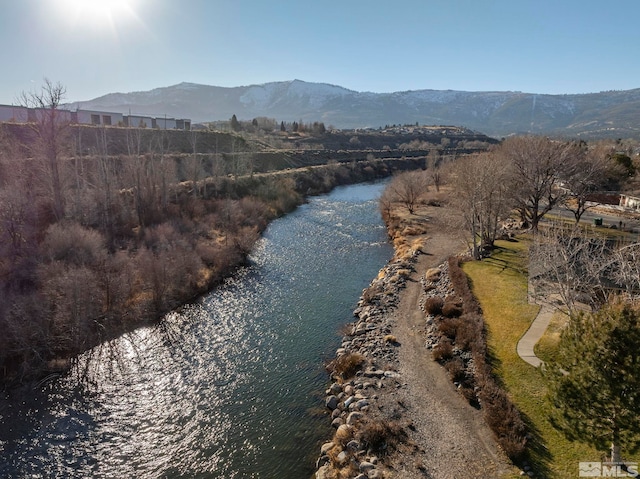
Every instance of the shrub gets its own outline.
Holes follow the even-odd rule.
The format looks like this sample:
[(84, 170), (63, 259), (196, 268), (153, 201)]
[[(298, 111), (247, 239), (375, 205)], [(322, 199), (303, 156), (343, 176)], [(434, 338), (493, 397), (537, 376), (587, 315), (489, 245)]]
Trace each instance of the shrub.
[(456, 293), (462, 298), (463, 311), (466, 313), (481, 313), (480, 305), (470, 289), (466, 275), (460, 266), (460, 259), (457, 257), (451, 256), (448, 261), (449, 269), (449, 276)]
[(479, 409), (480, 407), (472, 381), (464, 381), (459, 389), (459, 390), (463, 397), (467, 400), (469, 404), (475, 408)]
[(459, 318), (457, 324), (455, 342), (460, 349), (467, 351), (482, 349), (478, 343), (483, 341), (482, 322), (482, 318), (475, 314), (465, 314)]
[(444, 366), (449, 374), (452, 381), (457, 382), (463, 381), (465, 378), (465, 366), (463, 360), (458, 357), (447, 362)]
[(442, 308), (442, 315), (448, 318), (456, 318), (462, 315), (463, 311), (463, 307), (459, 304), (450, 300), (446, 300)]
[[(456, 324), (455, 333), (455, 342), (459, 348), (471, 351), (474, 363), (474, 382), (478, 385), (477, 400), (483, 409), (487, 423), (494, 433), (501, 447), (513, 462), (519, 461), (525, 453), (526, 443), (526, 426), (518, 410), (508, 397), (505, 391), (500, 387), (492, 373), (491, 367), (488, 362), (486, 338), (481, 308), (470, 288), (466, 275), (460, 267), (460, 259), (451, 256), (448, 261), (450, 279), (457, 294), (462, 300), (462, 315)], [(452, 350), (451, 344), (444, 339), (433, 351), (434, 359), (444, 361), (451, 358)], [(461, 360), (457, 358), (446, 363), (445, 367), (451, 376), (460, 377), (459, 368)], [(475, 401), (472, 385), (463, 380), (462, 393), (473, 406)], [(445, 331), (448, 323), (441, 320), (440, 326), (445, 325)]]
[(453, 355), (453, 348), (451, 342), (446, 338), (444, 338), (433, 348), (432, 353), (434, 360), (441, 362), (449, 360)]
[(384, 454), (401, 442), (406, 438), (406, 433), (399, 423), (393, 421), (369, 419), (363, 422), (357, 433), (357, 439), (370, 451), (376, 454)]
[(439, 331), (445, 336), (451, 340), (455, 341), (457, 334), (458, 323), (458, 319), (450, 318), (443, 318), (438, 324)]
[(513, 404), (508, 398), (504, 390), (499, 387), (492, 378), (484, 378), (487, 379), (481, 388), (479, 398), (485, 411), (485, 417), (487, 422), (497, 438), (499, 443), (506, 453), (512, 460), (516, 461), (521, 458), (524, 452), (526, 444), (526, 426), (519, 412)]
[(338, 357), (330, 362), (327, 366), (328, 371), (334, 376), (345, 380), (353, 377), (365, 362), (365, 357), (359, 353), (349, 353)]
[(77, 266), (93, 266), (106, 256), (105, 239), (98, 231), (84, 227), (77, 223), (73, 222), (62, 222), (51, 225), (47, 230), (45, 238), (41, 246), (41, 251), (45, 258), (51, 261), (60, 261)]
[(442, 314), (442, 309), (444, 302), (441, 297), (434, 296), (427, 298), (424, 305), (426, 313), (432, 315), (436, 316)]

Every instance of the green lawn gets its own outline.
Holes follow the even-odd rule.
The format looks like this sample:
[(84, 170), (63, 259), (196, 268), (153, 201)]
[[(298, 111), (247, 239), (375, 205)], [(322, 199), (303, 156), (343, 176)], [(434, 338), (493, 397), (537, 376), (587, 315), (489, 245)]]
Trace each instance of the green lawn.
[[(519, 358), (516, 351), (516, 344), (537, 314), (540, 307), (527, 303), (527, 252), (529, 241), (526, 237), (514, 242), (499, 241), (491, 257), (484, 260), (464, 263), (463, 268), (470, 279), (472, 288), (482, 307), (489, 334), (489, 349), (495, 357), (496, 370), (512, 400), (523, 414), (532, 432), (529, 462), (538, 477), (565, 479), (578, 477), (578, 462), (583, 461), (600, 461), (603, 454), (582, 443), (570, 442), (552, 426), (548, 419), (551, 405), (545, 398), (546, 391), (540, 372)], [(544, 355), (553, 354), (554, 339), (550, 337), (544, 344)]]
[(546, 362), (554, 359), (556, 355), (561, 332), (564, 326), (568, 323), (569, 319), (568, 315), (561, 312), (557, 311), (553, 316), (549, 325), (544, 335), (538, 342), (534, 348), (535, 354), (542, 360)]

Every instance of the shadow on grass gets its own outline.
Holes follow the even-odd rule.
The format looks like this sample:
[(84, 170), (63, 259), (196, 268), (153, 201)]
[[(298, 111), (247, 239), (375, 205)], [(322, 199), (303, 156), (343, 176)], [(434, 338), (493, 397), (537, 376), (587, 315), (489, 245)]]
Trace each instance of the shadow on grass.
[[(513, 407), (517, 410), (526, 428), (526, 436), (527, 440), (525, 450), (521, 457), (513, 461), (515, 465), (524, 470), (528, 466), (537, 478), (551, 478), (553, 475), (550, 466), (554, 457), (546, 447), (540, 431), (536, 426), (534, 421), (512, 402)], [(490, 367), (492, 372), (492, 378), (495, 382), (502, 390), (507, 391), (502, 377), (495, 372), (500, 369), (502, 362), (497, 356), (492, 348), (487, 346), (486, 361)]]
[(533, 421), (524, 413), (520, 412), (522, 418), (526, 425), (528, 432), (528, 440), (523, 462), (520, 466), (524, 468), (524, 460), (530, 466), (536, 477), (543, 478), (552, 478), (552, 472), (550, 466), (553, 460), (553, 456), (544, 443), (541, 433), (536, 427)]
[(526, 265), (522, 264), (520, 259), (522, 254), (521, 252), (515, 249), (511, 249), (506, 247), (495, 247), (492, 251), (491, 256), (484, 258), (482, 261), (487, 264), (495, 266), (499, 271), (500, 274), (506, 271), (513, 271), (520, 274), (522, 273), (526, 273)]

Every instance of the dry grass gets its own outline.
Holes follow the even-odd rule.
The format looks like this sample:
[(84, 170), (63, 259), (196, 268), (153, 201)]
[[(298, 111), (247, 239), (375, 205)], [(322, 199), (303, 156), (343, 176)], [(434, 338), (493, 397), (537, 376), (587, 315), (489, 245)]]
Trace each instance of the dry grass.
[(429, 238), (426, 236), (422, 236), (420, 237), (411, 239), (410, 244), (411, 249), (415, 251), (423, 251), (424, 248), (427, 243)]
[(327, 369), (336, 379), (347, 380), (354, 376), (361, 369), (367, 359), (361, 353), (349, 353), (336, 358), (327, 364)]
[(416, 236), (428, 233), (427, 232), (427, 223), (417, 223), (415, 222), (405, 226), (402, 230), (401, 235), (406, 237), (409, 236)]
[(346, 445), (353, 437), (353, 427), (346, 425), (341, 425), (336, 431), (334, 435), (333, 442), (342, 446), (346, 446)]
[(406, 439), (406, 433), (403, 428), (398, 422), (379, 419), (378, 420), (367, 418), (362, 423), (358, 429), (357, 434), (357, 439), (371, 452), (378, 455), (384, 455)]
[(396, 335), (388, 334), (384, 336), (384, 341), (388, 343), (394, 344), (398, 343)]

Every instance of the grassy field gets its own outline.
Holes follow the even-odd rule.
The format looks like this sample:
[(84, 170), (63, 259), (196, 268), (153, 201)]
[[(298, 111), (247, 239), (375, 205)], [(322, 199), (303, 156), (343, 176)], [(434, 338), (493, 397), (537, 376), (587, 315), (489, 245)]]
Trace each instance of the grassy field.
[[(517, 342), (527, 329), (539, 310), (539, 306), (529, 304), (527, 300), (527, 252), (529, 240), (521, 237), (518, 241), (500, 241), (496, 243), (498, 247), (490, 257), (482, 261), (466, 262), (463, 267), (470, 279), (472, 288), (482, 307), (489, 334), (489, 347), (495, 359), (495, 368), (512, 400), (524, 415), (532, 435), (530, 451), (528, 462), (532, 467), (536, 477), (556, 478), (561, 479), (578, 477), (578, 462), (583, 461), (600, 461), (603, 457), (602, 453), (582, 443), (570, 442), (552, 426), (548, 419), (551, 405), (546, 398), (546, 390), (539, 371), (519, 358), (516, 351)], [(562, 318), (556, 318), (549, 333), (544, 339), (541, 352), (548, 359), (557, 343), (557, 334)]]

